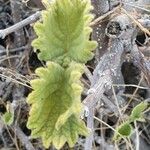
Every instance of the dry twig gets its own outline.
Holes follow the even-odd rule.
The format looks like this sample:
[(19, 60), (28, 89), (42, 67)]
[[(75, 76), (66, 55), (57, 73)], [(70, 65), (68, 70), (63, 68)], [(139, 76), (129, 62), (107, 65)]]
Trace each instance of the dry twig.
[(22, 28), (23, 27), (36, 21), (40, 18), (41, 14), (41, 12), (39, 11), (37, 12), (36, 13), (21, 21), (17, 23), (12, 26), (2, 30), (0, 30), (0, 38), (4, 39), (7, 35), (11, 33), (16, 31), (17, 30)]

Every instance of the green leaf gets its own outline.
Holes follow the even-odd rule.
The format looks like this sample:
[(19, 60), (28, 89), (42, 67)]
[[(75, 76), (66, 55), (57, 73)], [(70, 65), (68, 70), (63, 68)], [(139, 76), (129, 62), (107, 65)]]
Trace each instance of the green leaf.
[(120, 140), (121, 138), (125, 138), (130, 136), (132, 132), (132, 126), (127, 122), (126, 122), (122, 124), (116, 129), (116, 132), (114, 136), (114, 140)]
[(94, 41), (89, 41), (90, 35), (92, 31), (92, 30), (89, 26), (89, 24), (93, 18), (93, 15), (89, 14), (92, 8), (90, 2), (90, 0), (55, 0), (49, 4), (48, 5), (48, 1), (44, 0), (44, 2), (47, 7), (45, 11), (43, 11), (42, 16), (42, 24), (41, 22), (37, 22), (34, 27), (36, 33), (38, 37), (38, 38), (33, 41), (32, 44), (33, 47), (40, 50), (40, 53), (38, 55), (40, 60), (49, 61), (53, 61), (57, 62), (62, 63), (67, 59), (67, 61), (73, 60), (77, 62), (84, 63), (85, 63), (93, 57), (93, 53), (90, 51), (95, 49), (96, 47), (96, 42)]
[(44, 5), (46, 6), (46, 10), (42, 12), (42, 22), (37, 22), (34, 27), (37, 37), (32, 43), (33, 47), (40, 51), (38, 55), (40, 60), (49, 61), (54, 61), (52, 62), (48, 62), (46, 68), (37, 68), (36, 73), (39, 78), (31, 81), (31, 85), (33, 89), (32, 93), (28, 97), (28, 103), (31, 104), (30, 116), (27, 125), (32, 131), (32, 136), (37, 137), (41, 137), (45, 146), (45, 147), (49, 147), (52, 142), (57, 149), (61, 148), (66, 141), (67, 141), (70, 146), (73, 146), (77, 140), (79, 134), (83, 135), (87, 135), (88, 131), (83, 121), (79, 118), (80, 116), (82, 106), (81, 102), (81, 98), (82, 86), (80, 80), (80, 78), (83, 72), (83, 66), (75, 63), (85, 63), (93, 57), (92, 49), (93, 51), (96, 47), (96, 42), (89, 40), (92, 30), (89, 26), (89, 24), (93, 18), (93, 15), (89, 14), (92, 8), (91, 5), (90, 0), (54, 0), (50, 2), (47, 0), (43, 0)]
[(129, 118), (130, 122), (138, 121), (142, 121), (143, 123), (144, 120), (143, 115), (143, 111), (148, 107), (148, 103), (146, 102), (142, 102), (139, 104), (134, 108), (133, 109)]
[(5, 124), (10, 125), (13, 123), (14, 119), (14, 114), (13, 114), (10, 112), (6, 112), (2, 117), (3, 120)]
[(31, 85), (33, 89), (32, 93), (30, 93), (27, 100), (29, 104), (31, 104), (30, 116), (27, 124), (28, 128), (32, 130), (32, 137), (42, 137), (43, 143), (47, 149), (52, 142), (56, 148), (60, 148), (67, 141), (71, 147), (78, 140), (78, 134), (86, 135), (87, 131), (86, 127), (83, 121), (79, 118), (82, 106), (81, 102), (81, 98), (82, 86), (80, 80), (83, 70), (83, 66), (75, 63), (71, 63), (69, 67), (65, 69), (58, 64), (52, 62), (48, 62), (46, 68), (38, 68), (35, 73), (40, 77), (31, 81)]

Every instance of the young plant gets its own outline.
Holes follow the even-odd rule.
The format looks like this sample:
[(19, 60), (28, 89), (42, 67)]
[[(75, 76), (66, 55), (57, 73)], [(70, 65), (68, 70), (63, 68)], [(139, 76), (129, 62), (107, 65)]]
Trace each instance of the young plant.
[(6, 106), (6, 112), (1, 116), (2, 118), (1, 119), (3, 120), (4, 124), (8, 125), (12, 125), (14, 121), (14, 110), (11, 104), (8, 102)]
[(81, 95), (83, 88), (80, 79), (82, 75), (84, 68), (84, 64), (94, 56), (92, 52), (96, 47), (96, 42), (88, 40), (92, 31), (89, 25), (94, 16), (90, 14), (92, 8), (89, 0), (55, 0), (50, 3), (48, 0), (42, 0), (46, 8), (42, 13), (42, 22), (37, 22), (34, 27), (34, 29), (38, 37), (32, 42), (32, 46), (36, 49), (40, 50), (38, 55), (39, 59), (46, 62), (46, 67), (42, 67), (38, 68), (35, 72), (38, 78), (31, 81), (31, 85), (33, 90), (29, 95), (27, 99), (28, 104), (31, 104), (31, 108), (28, 121), (27, 126), (32, 132), (32, 137), (41, 137), (44, 145), (47, 149), (52, 143), (59, 150), (67, 141), (70, 147), (74, 146), (78, 138), (78, 134), (87, 136), (88, 132), (84, 122), (80, 118), (80, 114), (82, 110)]
[(130, 136), (132, 133), (133, 129), (131, 125), (131, 123), (135, 123), (133, 122), (138, 121), (142, 122), (145, 121), (144, 116), (144, 112), (143, 114), (144, 110), (146, 110), (149, 106), (150, 105), (146, 102), (142, 102), (135, 107), (133, 109), (130, 116), (129, 117), (126, 121), (126, 122), (123, 123), (117, 127), (116, 132), (113, 139), (116, 140), (120, 140), (122, 138), (130, 137)]
[(121, 124), (121, 125), (117, 127), (116, 132), (113, 139), (117, 141), (121, 139), (121, 138), (125, 138), (130, 137), (131, 133), (132, 135), (132, 130), (133, 130), (131, 125), (128, 121)]

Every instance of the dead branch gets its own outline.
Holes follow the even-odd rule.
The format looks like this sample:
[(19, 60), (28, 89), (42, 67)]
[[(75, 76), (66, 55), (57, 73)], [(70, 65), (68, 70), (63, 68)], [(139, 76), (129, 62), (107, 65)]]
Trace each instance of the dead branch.
[(21, 21), (17, 23), (12, 26), (2, 30), (0, 30), (0, 38), (4, 39), (5, 37), (11, 33), (16, 31), (17, 30), (18, 30), (27, 25), (33, 23), (39, 19), (41, 15), (41, 12), (39, 11), (37, 12), (36, 13)]
[[(90, 93), (89, 94), (83, 102), (83, 104), (87, 107), (88, 107), (90, 113), (92, 112), (96, 105), (98, 101), (100, 101), (105, 96), (103, 94), (108, 91), (110, 91), (112, 84), (114, 83), (119, 84), (117, 83), (123, 82), (121, 71), (122, 57), (126, 50), (126, 46), (127, 46), (131, 47), (132, 41), (133, 37), (132, 37), (135, 31), (135, 29), (132, 25), (132, 23), (129, 18), (125, 15), (121, 14), (110, 21), (107, 26), (106, 30), (106, 34), (109, 36), (110, 40), (109, 44), (110, 44), (106, 54), (103, 55), (95, 69), (93, 73), (93, 82), (91, 83), (91, 87), (88, 93)], [(85, 148), (90, 147), (91, 147), (92, 143), (92, 141), (90, 142), (88, 141), (93, 139), (92, 133), (89, 138), (86, 139), (86, 141)], [(91, 122), (93, 120), (89, 121), (88, 120), (89, 126), (93, 127)], [(113, 113), (117, 114), (116, 109), (112, 110), (116, 112)], [(91, 114), (89, 118), (86, 119), (91, 119)], [(104, 103), (108, 105), (111, 103)]]
[(87, 127), (91, 130), (91, 134), (90, 135), (86, 140), (86, 141), (84, 149), (87, 150), (91, 150), (92, 149), (92, 145), (94, 138), (94, 108), (90, 110), (89, 113), (87, 120)]
[(20, 141), (25, 147), (27, 150), (35, 150), (33, 146), (26, 135), (23, 133), (21, 129), (17, 126), (13, 126), (13, 128), (17, 136)]
[[(22, 8), (22, 4), (20, 0), (16, 1), (17, 0), (10, 0), (11, 8), (12, 8), (12, 12), (13, 20), (14, 24), (21, 21), (22, 19), (22, 14), (21, 16)], [(15, 40), (16, 38), (14, 45), (15, 43), (15, 47), (19, 47), (24, 45), (25, 43), (24, 32), (22, 28), (19, 28), (21, 29), (15, 31)]]
[(136, 44), (135, 43), (131, 52), (132, 58), (133, 56), (133, 61), (138, 68), (140, 68), (140, 71), (141, 69), (147, 79), (149, 87), (150, 85), (150, 61), (145, 59), (143, 54), (139, 51)]

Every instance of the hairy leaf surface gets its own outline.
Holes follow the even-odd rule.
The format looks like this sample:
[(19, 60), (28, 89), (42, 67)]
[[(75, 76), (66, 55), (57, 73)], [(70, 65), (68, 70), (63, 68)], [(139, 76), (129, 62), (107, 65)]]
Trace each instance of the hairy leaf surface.
[(10, 112), (6, 112), (2, 117), (3, 120), (5, 124), (10, 125), (13, 123), (14, 119), (14, 114)]
[(85, 126), (83, 121), (79, 118), (81, 110), (81, 104), (80, 100), (81, 98), (82, 86), (80, 82), (80, 78), (82, 74), (83, 70), (83, 66), (79, 64), (73, 63), (66, 69), (65, 69), (58, 64), (52, 62), (48, 62), (46, 68), (37, 68), (36, 73), (39, 77), (39, 78), (31, 81), (31, 85), (33, 89), (33, 92), (29, 94), (28, 99), (28, 103), (32, 105), (30, 112), (30, 116), (27, 124), (28, 128), (32, 130), (32, 135), (35, 137), (42, 137), (45, 147), (49, 147), (52, 141), (56, 148), (60, 148), (67, 141), (71, 147), (74, 145), (78, 137), (78, 133), (83, 135), (87, 134), (87, 130)]
[(137, 121), (142, 121), (140, 122), (145, 121), (144, 118), (143, 114), (144, 110), (148, 107), (148, 103), (146, 102), (141, 102), (141, 103), (134, 107), (130, 116), (129, 120), (132, 122)]
[(39, 57), (39, 59), (47, 61), (56, 61), (60, 63), (60, 64), (67, 59), (67, 61), (69, 60), (73, 60), (77, 62), (84, 63), (85, 63), (92, 58), (93, 54), (94, 53), (90, 52), (96, 48), (96, 42), (92, 41), (89, 41), (89, 37), (92, 30), (89, 26), (89, 24), (94, 16), (89, 13), (91, 9), (90, 0), (56, 0), (52, 2), (50, 4), (45, 0), (45, 4), (47, 7), (45, 11), (43, 12), (42, 17), (42, 23), (40, 22), (36, 23), (34, 27), (36, 33), (38, 37), (38, 38), (34, 40), (32, 44), (35, 48), (40, 50)]
[(126, 123), (121, 124), (116, 130), (114, 137), (114, 140), (120, 140), (122, 137), (125, 138), (130, 136), (132, 132), (132, 127), (128, 122), (124, 122)]

